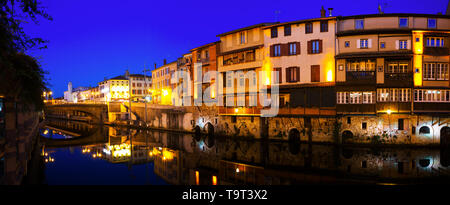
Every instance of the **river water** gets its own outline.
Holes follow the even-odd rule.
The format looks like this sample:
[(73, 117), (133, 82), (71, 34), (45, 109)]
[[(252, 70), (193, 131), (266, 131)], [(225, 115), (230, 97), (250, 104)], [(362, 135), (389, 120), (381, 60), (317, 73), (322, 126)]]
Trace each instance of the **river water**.
[(40, 130), (43, 147), (40, 153), (44, 165), (41, 170), (32, 170), (42, 172), (42, 183), (52, 185), (164, 185), (168, 184), (181, 185), (246, 184), (269, 185), (316, 184), (410, 184), (438, 182), (447, 183), (450, 176), (450, 152), (443, 148), (392, 148), (326, 145), (295, 142), (265, 141), (230, 137), (222, 138), (211, 136), (197, 136), (186, 134), (148, 130), (139, 130), (106, 126), (97, 126), (71, 121), (48, 121), (45, 127)]

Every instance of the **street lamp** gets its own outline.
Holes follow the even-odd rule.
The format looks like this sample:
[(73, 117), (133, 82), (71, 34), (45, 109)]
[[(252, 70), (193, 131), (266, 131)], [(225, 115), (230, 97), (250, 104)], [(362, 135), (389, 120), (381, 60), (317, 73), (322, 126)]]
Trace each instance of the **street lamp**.
[(143, 69), (144, 75), (145, 87), (144, 85), (146, 96), (145, 95), (144, 106), (145, 104), (144, 111), (144, 119), (145, 127), (147, 127), (147, 105), (148, 89), (147, 79), (146, 72), (151, 70), (147, 69), (145, 69), (145, 64), (144, 66), (144, 71)]

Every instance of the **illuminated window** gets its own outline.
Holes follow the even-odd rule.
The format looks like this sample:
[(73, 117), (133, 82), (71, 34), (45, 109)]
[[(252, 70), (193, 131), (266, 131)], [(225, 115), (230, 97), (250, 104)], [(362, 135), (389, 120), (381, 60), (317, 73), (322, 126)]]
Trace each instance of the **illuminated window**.
[(449, 67), (448, 63), (424, 63), (423, 70), (423, 76), (424, 80), (447, 80), (449, 79), (448, 75), (449, 71)]

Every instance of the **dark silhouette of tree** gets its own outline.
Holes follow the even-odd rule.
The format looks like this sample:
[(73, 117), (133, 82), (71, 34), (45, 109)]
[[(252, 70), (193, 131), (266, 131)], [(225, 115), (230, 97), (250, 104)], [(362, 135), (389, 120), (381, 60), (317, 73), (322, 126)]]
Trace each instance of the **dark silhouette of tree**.
[(38, 38), (32, 38), (23, 31), (21, 24), (30, 20), (37, 24), (39, 16), (47, 20), (53, 20), (40, 6), (40, 3), (36, 0), (0, 0), (0, 95), (4, 95), (6, 99), (23, 105), (27, 108), (34, 108), (39, 110), (43, 108), (43, 92), (47, 90), (45, 77), (45, 73), (36, 59), (23, 53), (27, 50), (37, 48), (39, 49), (46, 48), (44, 39)]

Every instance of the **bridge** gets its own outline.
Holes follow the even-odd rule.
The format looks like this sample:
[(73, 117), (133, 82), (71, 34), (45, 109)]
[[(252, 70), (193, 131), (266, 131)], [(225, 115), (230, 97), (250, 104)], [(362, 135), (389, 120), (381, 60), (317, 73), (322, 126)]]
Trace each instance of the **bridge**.
[(44, 110), (46, 118), (54, 118), (72, 120), (87, 122), (95, 124), (101, 124), (106, 121), (108, 121), (108, 106), (105, 104), (95, 104), (69, 103), (71, 104), (66, 104), (46, 105)]
[(50, 137), (45, 137), (41, 135), (41, 140), (45, 145), (46, 148), (54, 148), (76, 146), (92, 145), (96, 144), (107, 143), (109, 138), (109, 133), (108, 129), (103, 126), (97, 126), (82, 122), (66, 121), (48, 121), (44, 128), (53, 130), (62, 134), (66, 134), (74, 137), (71, 138), (63, 139), (55, 139), (51, 138), (52, 132), (49, 133)]

